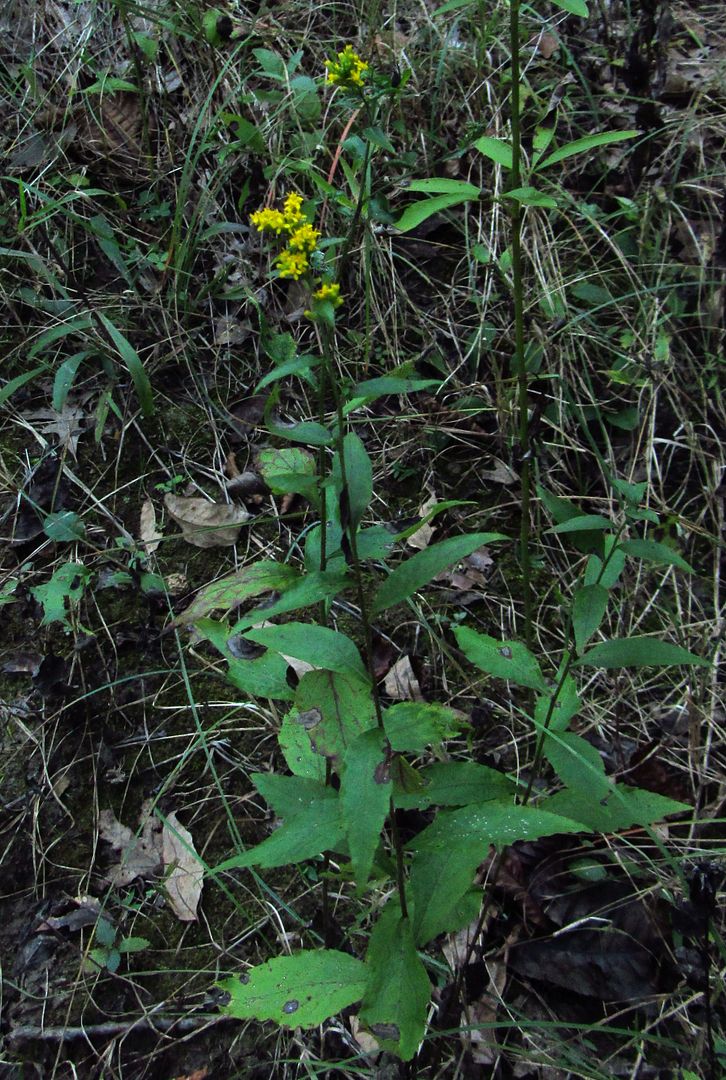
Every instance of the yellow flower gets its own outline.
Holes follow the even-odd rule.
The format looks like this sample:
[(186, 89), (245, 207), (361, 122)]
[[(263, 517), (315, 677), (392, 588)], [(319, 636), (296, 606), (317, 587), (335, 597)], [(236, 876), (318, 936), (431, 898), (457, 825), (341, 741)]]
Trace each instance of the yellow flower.
[(251, 223), (259, 232), (272, 231), (279, 235), (286, 227), (285, 219), (283, 215), (280, 211), (269, 208), (262, 208), (250, 216)]
[(313, 294), (314, 299), (321, 301), (329, 301), (335, 309), (343, 304), (343, 299), (340, 295), (340, 285), (336, 283), (330, 284), (322, 284)]
[(289, 250), (295, 252), (302, 252), (309, 255), (316, 247), (317, 241), (321, 234), (308, 223), (305, 223), (293, 231), (289, 240)]
[(293, 251), (287, 248), (281, 252), (276, 261), (280, 278), (289, 278), (297, 280), (305, 273), (309, 266), (308, 258), (305, 252), (299, 251)]
[(284, 227), (286, 231), (292, 231), (301, 223), (305, 221), (304, 216), (301, 211), (302, 201), (302, 197), (295, 193), (291, 193), (286, 197), (283, 206)]
[(326, 81), (331, 84), (338, 85), (344, 88), (362, 88), (369, 66), (353, 49), (351, 45), (346, 45), (343, 51), (337, 54), (337, 59), (326, 61), (327, 74)]

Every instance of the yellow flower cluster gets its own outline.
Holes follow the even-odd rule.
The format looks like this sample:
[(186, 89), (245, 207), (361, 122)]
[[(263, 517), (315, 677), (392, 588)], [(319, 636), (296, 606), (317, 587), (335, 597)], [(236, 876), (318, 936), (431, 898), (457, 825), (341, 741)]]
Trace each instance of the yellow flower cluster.
[(360, 89), (363, 85), (369, 67), (368, 63), (363, 61), (357, 53), (355, 53), (351, 45), (346, 45), (343, 51), (338, 53), (336, 59), (326, 61), (327, 73), (326, 82), (349, 89)]
[(330, 284), (323, 284), (313, 293), (314, 299), (322, 301), (327, 301), (332, 304), (334, 309), (342, 305), (343, 299), (340, 295), (340, 285), (336, 283)]
[[(271, 232), (277, 236), (286, 235), (287, 245), (280, 253), (275, 260), (279, 278), (298, 280), (310, 270), (312, 255), (317, 252), (317, 244), (321, 234), (305, 217), (302, 211), (302, 196), (291, 192), (284, 201), (282, 210), (263, 208), (252, 214), (250, 218), (251, 224), (260, 232)], [(336, 309), (343, 303), (339, 285), (335, 283), (323, 283), (319, 279), (311, 281), (311, 287), (316, 286), (313, 296), (313, 308), (316, 302), (326, 302)], [(315, 317), (313, 312), (305, 312), (311, 317)], [(317, 258), (322, 261), (322, 256), (318, 253)]]

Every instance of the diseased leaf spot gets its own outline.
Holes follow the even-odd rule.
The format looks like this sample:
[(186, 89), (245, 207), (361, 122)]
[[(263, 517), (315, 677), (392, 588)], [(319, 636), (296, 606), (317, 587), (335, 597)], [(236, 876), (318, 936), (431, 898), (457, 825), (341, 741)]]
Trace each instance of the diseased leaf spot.
[(318, 725), (322, 719), (322, 713), (320, 709), (316, 708), (311, 709), (300, 713), (294, 718), (305, 730), (310, 730)]
[(501, 656), (506, 659), (512, 659), (512, 652), (511, 648), (507, 646), (503, 646), (498, 650)]
[(249, 984), (250, 980), (250, 976), (246, 973), (242, 973), (239, 977), (239, 982), (244, 985)]
[(390, 1023), (383, 1023), (371, 1025), (370, 1030), (373, 1035), (381, 1039), (400, 1040), (400, 1029), (396, 1024)]
[(387, 757), (377, 765), (374, 774), (374, 780), (376, 784), (386, 784), (390, 782), (390, 761)]
[(282, 1012), (289, 1015), (295, 1012), (299, 1009), (299, 1003), (296, 999), (292, 999), (284, 1003), (282, 1007)]

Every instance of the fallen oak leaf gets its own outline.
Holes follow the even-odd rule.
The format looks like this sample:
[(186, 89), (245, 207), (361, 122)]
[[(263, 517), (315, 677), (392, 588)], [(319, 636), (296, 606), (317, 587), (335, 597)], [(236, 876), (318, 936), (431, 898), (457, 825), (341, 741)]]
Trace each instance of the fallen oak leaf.
[(147, 879), (158, 876), (162, 869), (161, 824), (151, 813), (152, 801), (147, 799), (142, 805), (139, 820), (141, 824), (141, 833), (136, 833), (126, 826), (119, 822), (112, 810), (103, 810), (99, 815), (99, 837), (110, 844), (117, 856), (118, 861), (109, 867), (104, 877), (108, 884), (115, 887), (121, 887), (131, 884), (136, 878)]
[(154, 505), (151, 499), (147, 497), (142, 504), (140, 513), (139, 534), (144, 550), (147, 555), (153, 554), (157, 549), (163, 537), (161, 533), (157, 531), (156, 513)]

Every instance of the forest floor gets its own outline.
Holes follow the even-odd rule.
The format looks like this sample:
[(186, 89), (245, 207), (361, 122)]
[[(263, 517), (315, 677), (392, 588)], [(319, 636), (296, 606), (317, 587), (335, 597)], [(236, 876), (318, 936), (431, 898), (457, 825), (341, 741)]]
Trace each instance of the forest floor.
[[(272, 819), (251, 788), (249, 774), (283, 766), (275, 735), (288, 705), (235, 686), (226, 659), (178, 617), (205, 586), (261, 557), (295, 561), (316, 512), (303, 498), (270, 493), (259, 454), (280, 446), (268, 421), (315, 419), (313, 388), (290, 379), (255, 388), (279, 361), (316, 349), (298, 283), (274, 280), (249, 213), (294, 189), (316, 200), (332, 236), (357, 198), (360, 141), (324, 85), (324, 61), (350, 41), (392, 91), (338, 315), (336, 354), (341, 378), (359, 382), (400, 368), (433, 384), (416, 394), (384, 396), (350, 414), (375, 466), (370, 520), (398, 533), (446, 500), (453, 504), (412, 540), (418, 547), (472, 527), (519, 535), (521, 492), (511, 360), (514, 330), (500, 168), (471, 147), (475, 139), (508, 132), (508, 5), (365, 0), (230, 6), (221, 20), (184, 1), (11, 0), (3, 6), (0, 254), (5, 321), (0, 378), (0, 740), (0, 943), (2, 999), (0, 1077), (144, 1079), (303, 1077), (720, 1077), (726, 1074), (722, 889), (726, 715), (716, 667), (598, 674), (593, 704), (578, 724), (615, 777), (695, 807), (688, 819), (588, 841), (559, 836), (512, 846), (493, 892), (481, 942), (466, 972), (468, 1007), (452, 1024), (435, 1023), (415, 1063), (398, 1064), (346, 1016), (313, 1032), (231, 1020), (218, 1012), (215, 982), (244, 963), (308, 943), (321, 918), (316, 865), (214, 877), (195, 873), (268, 836)], [(540, 0), (525, 14), (523, 122), (526, 153), (538, 124), (554, 126), (558, 144), (602, 130), (636, 129), (641, 136), (562, 164), (558, 214), (534, 206), (525, 213), (526, 323), (535, 481), (590, 514), (619, 514), (610, 478), (643, 484), (652, 537), (676, 550), (695, 569), (628, 564), (609, 633), (657, 633), (717, 660), (722, 637), (724, 272), (726, 268), (726, 30), (721, 2), (592, 0), (589, 20)], [(386, 701), (412, 695), (454, 706), (471, 726), (459, 749), (526, 781), (535, 745), (505, 690), (465, 681), (444, 642), (461, 619), (507, 638), (523, 602), (517, 550), (491, 547), (432, 583), (414, 609), (386, 611), (375, 626), (376, 667)], [(536, 629), (540, 654), (563, 648), (562, 608), (585, 556), (555, 534), (539, 493), (534, 502)], [(398, 232), (410, 179), (472, 180), (486, 194)], [(592, 965), (592, 938), (563, 933), (574, 924), (600, 927), (603, 911), (630, 943)], [(198, 515), (202, 498), (230, 532), (197, 547), (179, 520)], [(335, 917), (350, 930), (366, 907), (341, 886)], [(360, 640), (355, 605), (341, 605), (337, 624)], [(442, 945), (452, 972), (466, 941), (459, 934)], [(445, 1018), (446, 964), (434, 1000)], [(601, 851), (618, 856), (604, 872)]]

